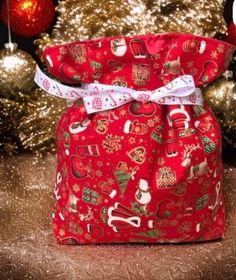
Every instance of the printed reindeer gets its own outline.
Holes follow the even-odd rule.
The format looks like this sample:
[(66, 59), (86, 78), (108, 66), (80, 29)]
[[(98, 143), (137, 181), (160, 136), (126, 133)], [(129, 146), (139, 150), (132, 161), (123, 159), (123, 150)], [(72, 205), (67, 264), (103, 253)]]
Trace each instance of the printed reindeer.
[(93, 219), (94, 217), (94, 215), (91, 207), (88, 207), (88, 212), (86, 213), (80, 213), (78, 214), (80, 221), (85, 221), (83, 220), (88, 221), (89, 221)]
[(207, 173), (208, 169), (207, 159), (205, 157), (204, 161), (194, 165), (191, 164), (192, 160), (192, 152), (198, 149), (202, 149), (200, 146), (200, 144), (194, 145), (196, 144), (193, 144), (189, 145), (185, 145), (185, 148), (182, 159), (183, 159), (181, 166), (186, 167), (188, 172), (188, 176), (187, 180), (191, 180), (197, 177), (205, 175)]

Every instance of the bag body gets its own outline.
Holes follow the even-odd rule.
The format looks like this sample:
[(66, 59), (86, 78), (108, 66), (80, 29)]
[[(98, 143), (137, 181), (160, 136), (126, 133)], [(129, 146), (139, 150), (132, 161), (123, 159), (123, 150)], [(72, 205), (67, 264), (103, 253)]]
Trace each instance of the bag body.
[[(222, 186), (221, 137), (219, 125), (214, 115), (205, 102), (201, 106), (180, 104), (168, 105), (134, 100), (117, 108), (92, 114), (87, 114), (83, 101), (79, 98), (63, 115), (57, 124), (57, 172), (54, 193), (55, 201), (53, 219), (54, 233), (58, 243), (66, 244), (113, 243), (125, 243), (140, 242), (145, 243), (184, 242), (220, 239), (225, 233), (225, 213)], [(226, 69), (234, 48), (224, 42), (193, 35), (172, 33), (129, 37), (115, 37), (68, 44), (47, 48), (44, 55), (49, 63), (49, 70), (63, 81), (73, 83), (80, 81), (88, 83), (92, 82), (129, 87), (139, 90), (152, 90), (165, 85), (184, 74), (191, 74), (197, 86), (204, 86), (218, 77)], [(99, 98), (92, 101), (96, 107), (101, 106)]]

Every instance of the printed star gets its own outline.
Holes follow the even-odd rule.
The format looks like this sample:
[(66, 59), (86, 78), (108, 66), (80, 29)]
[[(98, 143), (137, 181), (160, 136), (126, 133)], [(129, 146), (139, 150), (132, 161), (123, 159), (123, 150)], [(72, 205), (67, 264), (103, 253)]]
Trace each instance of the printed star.
[(96, 171), (96, 176), (99, 177), (100, 177), (104, 174), (99, 170)]
[(84, 236), (85, 239), (90, 240), (91, 239), (91, 235), (89, 233), (85, 233)]
[(130, 137), (129, 139), (129, 143), (132, 144), (136, 143), (136, 141), (134, 137)]
[(169, 48), (170, 49), (177, 48), (178, 47), (176, 43), (172, 43)]
[(102, 167), (103, 165), (102, 161), (98, 161), (97, 164), (97, 166)]
[(109, 185), (115, 184), (114, 183), (114, 179), (110, 177), (109, 177), (107, 181)]
[(208, 116), (203, 119), (207, 122), (208, 122), (212, 121), (212, 117), (210, 116)]
[(61, 47), (60, 50), (60, 54), (64, 54), (63, 55), (67, 54), (67, 52), (68, 52), (66, 47)]
[(165, 161), (163, 157), (159, 157), (158, 159), (158, 163), (160, 166), (164, 165)]
[(64, 229), (60, 229), (59, 234), (60, 236), (64, 236), (65, 234), (65, 230)]
[(159, 69), (159, 64), (158, 63), (154, 63), (153, 65), (154, 69)]
[(218, 56), (218, 52), (216, 51), (212, 51), (211, 53), (211, 57), (212, 59), (216, 59)]
[(60, 53), (57, 57), (57, 61), (60, 62), (62, 61), (63, 57)]
[(84, 106), (83, 106), (78, 110), (82, 113), (84, 113), (86, 110)]
[(160, 53), (156, 53), (152, 54), (153, 59), (158, 60), (160, 57)]
[(190, 68), (192, 68), (194, 63), (192, 62), (194, 61), (188, 61), (187, 63), (187, 67)]
[(225, 49), (223, 44), (219, 44), (219, 47), (218, 45), (217, 49), (219, 53), (223, 53)]
[(124, 115), (125, 117), (127, 113), (125, 109), (121, 109), (123, 110), (120, 110), (119, 114), (120, 112), (120, 116), (124, 117)]

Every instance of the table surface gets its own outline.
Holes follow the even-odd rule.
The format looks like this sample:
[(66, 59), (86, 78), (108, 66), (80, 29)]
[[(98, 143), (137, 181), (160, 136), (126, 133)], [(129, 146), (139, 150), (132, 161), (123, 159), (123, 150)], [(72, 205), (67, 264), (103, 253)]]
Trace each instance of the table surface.
[(236, 167), (226, 164), (224, 166), (224, 189), (227, 218), (227, 234), (224, 240), (210, 242), (172, 245), (144, 245), (140, 244), (98, 245), (57, 245), (52, 232), (51, 218), (53, 201), (53, 191), (55, 171), (55, 156), (51, 155), (41, 158), (27, 153), (14, 156), (2, 157), (0, 161), (0, 268), (0, 278), (5, 280), (12, 279), (44, 279), (48, 280), (55, 279), (77, 279), (104, 279), (146, 279), (171, 280), (176, 279), (180, 280), (197, 279), (205, 280), (209, 279), (220, 280), (236, 279)]

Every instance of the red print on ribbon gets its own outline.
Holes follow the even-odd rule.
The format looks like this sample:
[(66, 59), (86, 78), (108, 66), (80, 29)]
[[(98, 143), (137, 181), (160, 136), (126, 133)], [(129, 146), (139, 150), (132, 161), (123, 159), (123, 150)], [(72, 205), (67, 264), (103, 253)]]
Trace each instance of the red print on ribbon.
[(102, 102), (101, 98), (97, 97), (95, 97), (92, 102), (93, 109), (101, 110), (102, 108)]
[(44, 78), (43, 85), (44, 88), (47, 92), (50, 88), (50, 84), (49, 80), (45, 79)]

